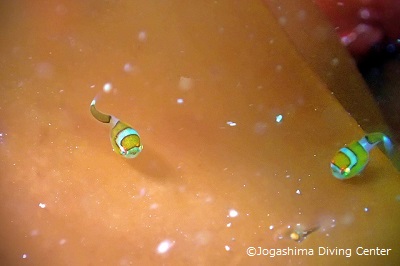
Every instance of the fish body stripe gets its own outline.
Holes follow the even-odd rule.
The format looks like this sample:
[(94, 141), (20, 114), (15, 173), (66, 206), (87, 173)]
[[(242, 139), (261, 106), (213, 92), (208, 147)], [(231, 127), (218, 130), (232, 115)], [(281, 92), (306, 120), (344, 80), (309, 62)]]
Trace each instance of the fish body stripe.
[(348, 158), (349, 162), (349, 164), (347, 166), (350, 170), (356, 165), (358, 161), (357, 156), (358, 155), (354, 153), (353, 150), (352, 150), (347, 147), (343, 147), (345, 148), (341, 148), (340, 151), (342, 153)]
[(143, 149), (138, 132), (128, 125), (118, 120), (115, 125), (111, 131), (111, 141), (114, 151), (128, 158), (132, 158), (136, 157), (139, 152)]
[[(136, 130), (135, 130), (131, 128), (125, 128), (116, 135), (115, 143), (118, 145), (120, 149), (126, 151), (132, 149), (130, 148), (138, 147), (140, 146), (140, 142), (135, 141), (138, 137), (139, 136)], [(137, 142), (137, 145), (133, 144), (136, 142)]]
[(354, 141), (347, 146), (342, 148), (336, 153), (331, 162), (331, 167), (332, 173), (336, 178), (341, 179), (347, 179), (359, 174), (360, 174), (368, 163), (369, 159), (369, 154), (370, 150), (380, 143), (383, 142), (386, 152), (389, 153), (393, 150), (393, 145), (389, 138), (385, 134), (378, 132), (368, 134), (358, 141)]

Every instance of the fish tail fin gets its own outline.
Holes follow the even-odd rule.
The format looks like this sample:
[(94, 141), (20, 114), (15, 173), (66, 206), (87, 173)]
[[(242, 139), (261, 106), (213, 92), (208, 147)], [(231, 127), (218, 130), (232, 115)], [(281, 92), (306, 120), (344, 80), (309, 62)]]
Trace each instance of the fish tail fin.
[(392, 154), (393, 150), (393, 144), (391, 140), (385, 135), (383, 137), (383, 144), (385, 148), (386, 151), (389, 155)]
[(113, 117), (110, 115), (102, 113), (96, 109), (95, 105), (98, 97), (98, 95), (96, 95), (92, 101), (90, 107), (91, 114), (99, 121), (105, 123), (110, 123)]

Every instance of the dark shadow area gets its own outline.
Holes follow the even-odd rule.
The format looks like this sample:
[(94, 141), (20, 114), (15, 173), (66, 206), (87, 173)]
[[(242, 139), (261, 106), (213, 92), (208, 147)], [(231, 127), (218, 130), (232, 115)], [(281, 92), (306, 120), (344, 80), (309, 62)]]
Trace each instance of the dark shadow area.
[(156, 181), (165, 181), (170, 182), (175, 180), (178, 178), (178, 174), (175, 168), (171, 165), (160, 155), (151, 147), (145, 145), (144, 148), (140, 154), (136, 158), (132, 160), (128, 160), (128, 164), (140, 172), (147, 177), (152, 179)]
[(386, 132), (395, 144), (395, 149), (390, 157), (397, 169), (400, 169), (400, 152), (398, 148), (400, 141), (400, 42), (391, 42), (387, 41), (373, 46), (366, 57), (360, 60), (358, 64), (358, 67), (363, 77), (367, 83), (378, 105), (391, 132)]
[(387, 42), (375, 45), (365, 57), (358, 62), (358, 67), (363, 77), (367, 83), (391, 130), (394, 139), (398, 142), (400, 141), (400, 114), (397, 113), (400, 109), (400, 43)]

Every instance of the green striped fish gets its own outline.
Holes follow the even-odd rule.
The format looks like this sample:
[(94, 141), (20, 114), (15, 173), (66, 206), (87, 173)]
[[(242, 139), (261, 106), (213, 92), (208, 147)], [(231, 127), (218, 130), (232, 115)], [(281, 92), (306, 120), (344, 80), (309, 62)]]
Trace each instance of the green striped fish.
[(364, 136), (361, 140), (353, 142), (346, 146), (342, 148), (336, 153), (331, 162), (331, 167), (332, 173), (336, 178), (344, 180), (352, 177), (361, 173), (367, 164), (369, 160), (369, 154), (370, 150), (380, 143), (384, 145), (386, 152), (390, 154), (393, 148), (393, 145), (390, 139), (384, 134), (379, 132), (371, 133)]
[(137, 131), (135, 130), (129, 125), (121, 121), (115, 117), (111, 115), (105, 114), (98, 111), (95, 106), (96, 102), (96, 97), (91, 103), (90, 108), (91, 114), (99, 121), (103, 123), (109, 123), (111, 126), (111, 131), (110, 138), (112, 147), (115, 152), (127, 158), (134, 158), (142, 151), (143, 147), (141, 143), (140, 137)]

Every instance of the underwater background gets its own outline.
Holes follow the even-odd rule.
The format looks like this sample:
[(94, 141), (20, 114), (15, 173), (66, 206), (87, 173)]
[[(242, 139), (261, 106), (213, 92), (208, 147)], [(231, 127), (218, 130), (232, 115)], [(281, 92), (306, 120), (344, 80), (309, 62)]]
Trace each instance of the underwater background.
[[(364, 62), (343, 46), (330, 20), (310, 1), (136, 1), (75, 1), (55, 0), (50, 2), (16, 1), (0, 3), (2, 29), (0, 70), (0, 261), (2, 265), (186, 265), (335, 264), (395, 265), (400, 259), (400, 182), (398, 152), (398, 83), (396, 61), (377, 67), (361, 67), (370, 86), (377, 88), (371, 92), (357, 65)], [(377, 147), (370, 151), (368, 165), (355, 176), (347, 180), (339, 180), (332, 175), (331, 160), (339, 149), (371, 132), (384, 132), (396, 144), (390, 157)], [(122, 144), (122, 128), (112, 132), (113, 125), (97, 121), (90, 112), (91, 102), (96, 97), (96, 109), (130, 125), (139, 135), (143, 149), (136, 158), (128, 159), (113, 151), (110, 139), (125, 149), (131, 144)]]

